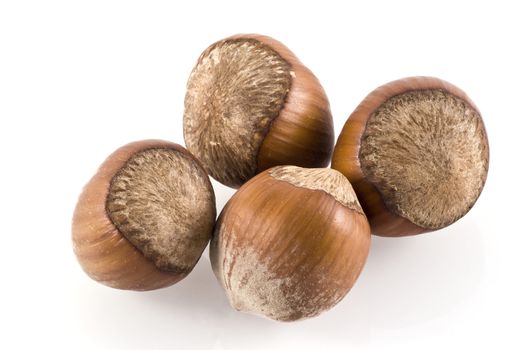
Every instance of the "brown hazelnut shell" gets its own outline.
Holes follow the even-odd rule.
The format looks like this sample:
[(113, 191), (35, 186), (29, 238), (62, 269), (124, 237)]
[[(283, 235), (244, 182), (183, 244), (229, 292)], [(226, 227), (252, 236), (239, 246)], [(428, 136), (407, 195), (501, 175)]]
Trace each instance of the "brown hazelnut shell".
[(346, 176), (353, 186), (371, 226), (372, 233), (379, 236), (393, 237), (415, 235), (432, 231), (434, 230), (422, 227), (401, 216), (394, 213), (387, 208), (380, 192), (365, 176), (361, 166), (359, 156), (362, 139), (369, 118), (379, 107), (392, 97), (410, 91), (434, 89), (443, 90), (463, 100), (480, 114), (479, 110), (465, 92), (452, 84), (434, 77), (418, 76), (420, 77), (410, 77), (390, 82), (372, 91), (358, 106), (349, 117), (338, 138), (332, 158), (331, 167), (339, 171)]
[(328, 99), (324, 90), (316, 76), (282, 43), (270, 37), (261, 35), (245, 35), (244, 37), (255, 39), (271, 47), (285, 60), (289, 63), (294, 74), (285, 104), (279, 115), (273, 122), (259, 149), (257, 173), (278, 165), (294, 165), (307, 168), (324, 167), (329, 164), (334, 144), (334, 130), (332, 116)]
[[(185, 142), (189, 150), (200, 159), (210, 175), (220, 182), (233, 188), (238, 188), (253, 176), (260, 172), (273, 166), (290, 164), (305, 167), (324, 167), (329, 164), (334, 144), (334, 133), (333, 122), (328, 99), (319, 81), (309, 69), (303, 65), (300, 61), (284, 44), (270, 37), (256, 34), (238, 34), (219, 41), (210, 47), (232, 40), (253, 40), (265, 45), (279, 55), (290, 67), (290, 88), (284, 92), (285, 98), (277, 116), (271, 115), (265, 115), (264, 119), (271, 119), (270, 124), (261, 125), (255, 134), (242, 141), (229, 139), (213, 140), (209, 137), (203, 137), (203, 133), (187, 132), (186, 111), (185, 115)], [(258, 139), (259, 144), (255, 155), (250, 157), (249, 165), (245, 164), (246, 160), (245, 156), (239, 157), (216, 156), (219, 154), (237, 154), (236, 150), (242, 151), (246, 144)], [(210, 149), (210, 144), (223, 144), (225, 143), (236, 144), (235, 150), (215, 149)], [(231, 167), (244, 168), (248, 167), (252, 169), (250, 173), (245, 172), (243, 176), (229, 174)], [(202, 62), (204, 53), (198, 60), (198, 65)], [(223, 99), (228, 99), (231, 95), (226, 93)], [(215, 115), (216, 119), (222, 119), (223, 115)], [(242, 110), (248, 107), (236, 105)], [(217, 127), (218, 121), (210, 124)], [(195, 114), (195, 108), (191, 109)], [(209, 126), (205, 130), (213, 128)]]
[(130, 143), (118, 149), (103, 162), (97, 172), (85, 186), (80, 196), (74, 212), (72, 223), (72, 236), (74, 252), (83, 270), (93, 279), (112, 288), (141, 291), (154, 290), (172, 285), (184, 278), (189, 271), (173, 272), (162, 271), (124, 236), (111, 221), (106, 211), (106, 203), (112, 179), (134, 153), (153, 148), (169, 148), (186, 154), (199, 163), (185, 148), (177, 144), (160, 140), (144, 140)]
[(257, 314), (280, 321), (292, 321), (315, 316), (332, 307), (342, 299), (354, 284), (364, 265), (370, 245), (370, 231), (368, 223), (357, 201), (351, 206), (338, 201), (333, 195), (318, 189), (305, 188), (275, 178), (270, 174), (281, 166), (262, 172), (241, 187), (225, 206), (218, 220), (210, 248), (211, 263), (216, 276), (226, 292), (232, 306), (240, 311)]

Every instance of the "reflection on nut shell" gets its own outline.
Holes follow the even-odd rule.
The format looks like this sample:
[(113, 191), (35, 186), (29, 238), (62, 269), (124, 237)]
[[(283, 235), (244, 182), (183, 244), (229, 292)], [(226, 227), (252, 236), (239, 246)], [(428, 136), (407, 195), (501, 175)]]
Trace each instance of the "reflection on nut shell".
[(232, 306), (238, 310), (265, 316), (274, 320), (291, 321), (315, 316), (337, 304), (351, 288), (361, 271), (367, 257), (370, 241), (370, 232), (368, 222), (361, 209), (350, 184), (343, 175), (331, 169), (308, 169), (291, 166), (279, 166), (261, 173), (248, 182), (231, 198), (220, 215), (211, 244), (210, 252), (212, 267)]
[(184, 278), (196, 264), (211, 236), (216, 213), (214, 193), (207, 174), (196, 159), (181, 146), (166, 141), (154, 140), (145, 140), (124, 145), (109, 156), (86, 186), (80, 196), (73, 216), (72, 231), (74, 251), (82, 268), (93, 279), (113, 288), (135, 290), (150, 290), (169, 286)]
[(338, 139), (334, 152), (331, 166), (345, 175), (352, 184), (370, 223), (373, 234), (384, 236), (407, 236), (437, 230), (455, 222), (469, 211), (479, 196), (486, 180), (489, 162), (489, 148), (486, 132), (479, 110), (462, 90), (440, 79), (428, 77), (413, 77), (395, 81), (380, 87), (369, 94), (349, 117)]
[(277, 165), (294, 165), (306, 167), (325, 167), (329, 162), (334, 142), (333, 124), (327, 97), (317, 78), (298, 59), (286, 46), (274, 39), (259, 35), (238, 35), (214, 43), (202, 53), (189, 78), (185, 100), (184, 135), (186, 146), (203, 164), (211, 176), (225, 185), (236, 188), (261, 171)]

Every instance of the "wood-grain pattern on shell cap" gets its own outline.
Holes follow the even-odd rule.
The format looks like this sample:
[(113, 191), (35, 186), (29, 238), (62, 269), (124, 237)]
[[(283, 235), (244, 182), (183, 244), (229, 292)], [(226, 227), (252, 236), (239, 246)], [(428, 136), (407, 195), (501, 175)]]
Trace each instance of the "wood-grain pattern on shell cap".
[[(212, 188), (207, 175), (194, 157), (182, 147), (170, 142), (158, 140), (146, 140), (131, 143), (120, 148), (108, 157), (84, 188), (74, 212), (72, 226), (72, 235), (74, 251), (82, 268), (93, 279), (112, 288), (135, 290), (152, 290), (172, 285), (186, 276), (197, 262), (211, 235), (215, 217), (215, 200)], [(117, 175), (134, 157), (150, 150), (159, 150), (172, 152), (194, 166), (200, 179), (197, 183), (206, 184), (199, 189), (209, 201), (202, 201), (200, 207), (201, 213), (191, 213), (203, 222), (193, 227), (203, 231), (192, 233), (193, 239), (185, 236), (171, 239), (195, 240), (192, 244), (193, 248), (186, 254), (176, 250), (165, 252), (156, 248), (151, 239), (156, 239), (154, 231), (148, 238), (148, 227), (141, 227), (140, 220), (130, 218), (136, 213), (121, 212), (112, 218), (111, 211), (119, 207), (134, 211), (141, 210), (139, 204), (154, 206), (163, 198), (182, 196), (178, 193), (156, 193), (160, 198), (129, 198), (135, 203), (123, 204), (118, 202), (126, 199), (121, 196), (112, 204), (115, 208), (109, 208), (108, 203), (112, 186)], [(154, 186), (161, 188), (175, 185), (164, 183), (174, 177), (163, 177), (147, 178), (149, 187), (155, 192)], [(165, 253), (169, 259), (175, 254), (181, 254), (179, 258), (186, 261), (179, 270), (176, 266), (179, 260), (168, 259), (169, 262), (175, 261), (175, 265), (167, 264), (163, 270), (164, 260), (157, 253)], [(149, 215), (147, 220), (152, 224), (167, 225), (173, 218), (162, 218)], [(129, 230), (129, 238), (121, 230)], [(114, 188), (118, 192), (124, 189)], [(188, 178), (185, 174), (180, 178)], [(181, 215), (174, 212), (175, 217)], [(161, 181), (157, 186), (155, 181)], [(120, 231), (118, 227), (122, 224)]]
[(412, 77), (391, 82), (376, 89), (367, 96), (349, 117), (338, 139), (333, 155), (331, 167), (342, 172), (352, 183), (370, 223), (373, 234), (384, 236), (399, 236), (412, 235), (431, 231), (447, 226), (467, 213), (481, 193), (487, 174), (489, 158), (489, 149), (486, 132), (479, 110), (467, 95), (457, 87), (438, 78), (426, 77)]

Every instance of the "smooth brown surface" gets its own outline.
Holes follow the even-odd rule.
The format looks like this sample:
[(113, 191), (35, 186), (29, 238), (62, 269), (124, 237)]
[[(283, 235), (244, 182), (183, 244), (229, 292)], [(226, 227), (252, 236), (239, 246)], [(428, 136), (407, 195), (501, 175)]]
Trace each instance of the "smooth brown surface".
[(360, 161), (360, 149), (363, 135), (370, 116), (387, 100), (392, 97), (409, 91), (438, 89), (445, 91), (463, 100), (478, 112), (475, 105), (463, 91), (451, 84), (440, 79), (429, 77), (412, 77), (391, 82), (376, 89), (365, 98), (351, 115), (347, 121), (338, 139), (333, 155), (331, 167), (343, 173), (353, 185), (364, 210), (369, 220), (373, 234), (384, 236), (401, 236), (412, 235), (427, 232), (432, 230), (417, 225), (405, 218), (395, 214), (387, 208), (381, 195), (377, 189), (364, 174)]
[(241, 311), (262, 315), (276, 320), (291, 321), (314, 316), (332, 307), (346, 295), (360, 273), (367, 257), (370, 241), (370, 230), (367, 220), (363, 214), (344, 205), (325, 191), (303, 188), (272, 177), (269, 170), (261, 173), (244, 185), (228, 202), (219, 218), (211, 245), (210, 253), (212, 265), (217, 278), (225, 289), (231, 305)]
[(186, 273), (170, 273), (161, 271), (121, 234), (109, 218), (107, 214), (106, 202), (111, 181), (115, 175), (124, 165), (132, 155), (144, 150), (156, 148), (166, 148), (190, 154), (182, 147), (173, 143), (157, 140), (147, 140), (128, 144), (120, 148), (107, 158), (93, 177), (84, 188), (75, 209), (72, 225), (72, 236), (74, 250), (80, 264), (86, 273), (94, 280), (114, 288), (136, 290), (150, 290), (165, 287), (173, 284), (185, 277)]
[(294, 165), (302, 167), (324, 167), (329, 164), (334, 144), (334, 130), (332, 116), (328, 99), (319, 81), (311, 71), (305, 66), (300, 61), (287, 47), (277, 40), (266, 36), (255, 35), (250, 36), (268, 45), (277, 52), (291, 65), (292, 84), (281, 113), (273, 122), (260, 148), (258, 158), (258, 172), (262, 171), (277, 165)]

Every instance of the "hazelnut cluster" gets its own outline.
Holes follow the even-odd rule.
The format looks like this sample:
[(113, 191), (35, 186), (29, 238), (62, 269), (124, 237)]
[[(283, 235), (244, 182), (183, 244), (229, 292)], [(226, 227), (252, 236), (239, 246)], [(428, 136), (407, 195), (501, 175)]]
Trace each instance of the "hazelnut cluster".
[[(412, 77), (388, 83), (371, 92), (350, 115), (334, 146), (333, 123), (327, 96), (315, 75), (282, 43), (262, 35), (237, 35), (214, 43), (201, 54), (188, 79), (183, 126), (186, 148), (168, 141), (147, 140), (130, 143), (111, 154), (84, 188), (74, 212), (72, 228), (73, 248), (81, 266), (92, 279), (114, 288), (143, 291), (166, 287), (179, 281), (192, 271), (209, 241), (211, 267), (235, 309), (283, 321), (291, 321), (315, 316), (337, 304), (353, 286), (366, 261), (372, 234), (391, 237), (412, 235), (438, 230), (455, 222), (469, 211), (481, 193), (488, 172), (489, 152), (487, 136), (479, 110), (462, 90), (440, 79), (427, 77)], [(225, 185), (239, 189), (228, 202), (216, 220), (215, 196), (209, 175)]]

